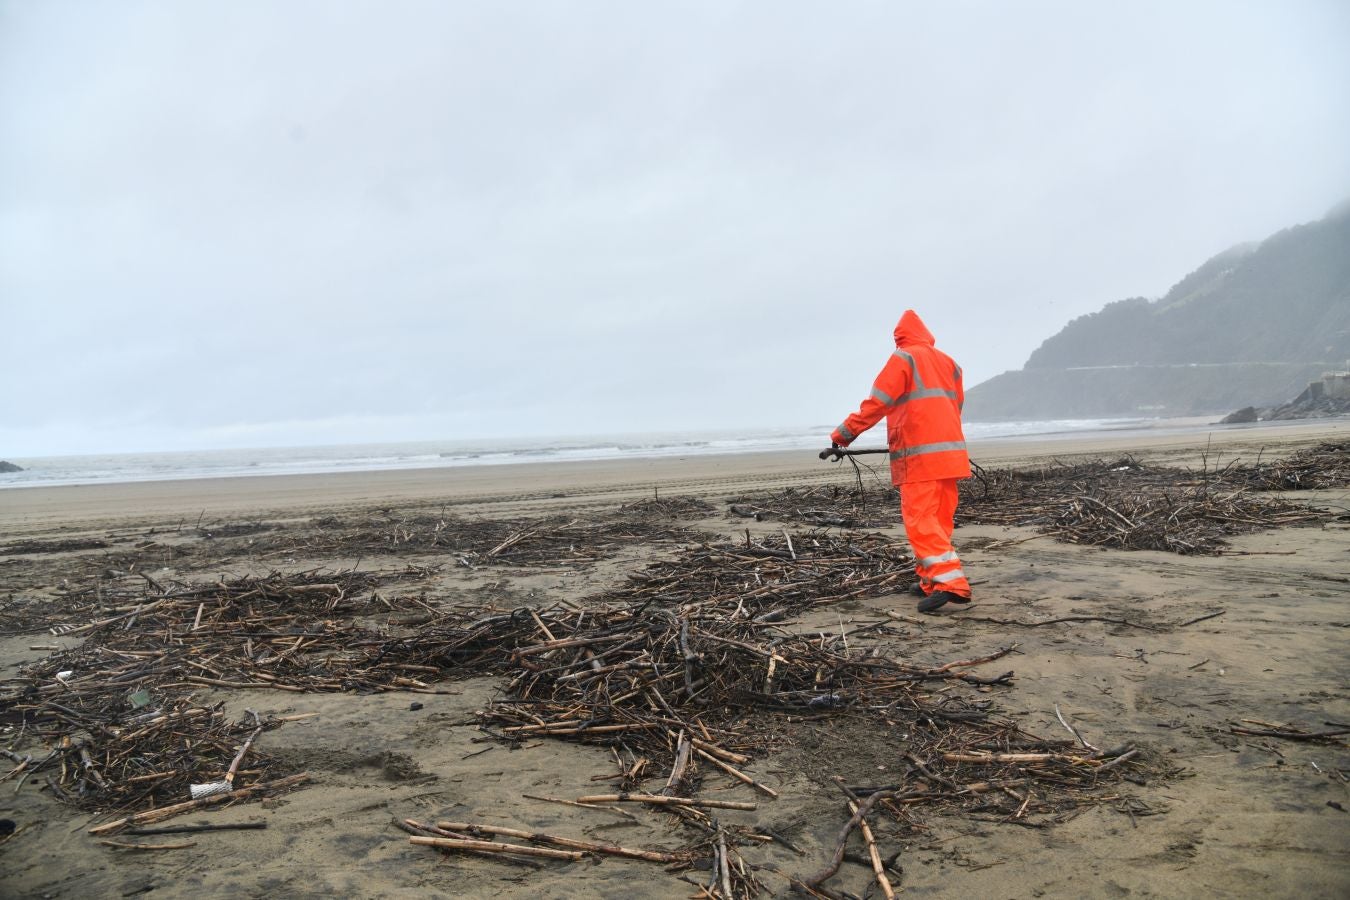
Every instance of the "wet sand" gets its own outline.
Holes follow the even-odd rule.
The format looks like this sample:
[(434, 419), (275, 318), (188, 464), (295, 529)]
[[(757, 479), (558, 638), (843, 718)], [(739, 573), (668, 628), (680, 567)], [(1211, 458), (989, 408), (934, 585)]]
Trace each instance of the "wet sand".
[[(645, 496), (660, 488), (687, 494), (709, 494), (818, 480), (832, 468), (807, 451), (491, 466), (474, 466), (325, 474), (263, 476), (110, 484), (0, 489), (0, 536), (137, 514), (195, 521), (198, 516), (302, 514), (336, 507), (442, 500), (453, 505), (504, 503), (527, 499), (533, 504), (563, 506), (577, 498)], [(1318, 420), (1251, 427), (1209, 427), (1196, 422), (1185, 428), (1142, 429), (1138, 431), (972, 441), (971, 457), (985, 467), (1014, 466), (1064, 455), (1143, 453), (1166, 462), (1196, 467), (1224, 465), (1238, 458), (1251, 463), (1274, 448), (1303, 446), (1344, 434), (1350, 422)]]
[[(963, 526), (955, 538), (978, 594), (972, 609), (917, 618), (911, 597), (889, 596), (829, 608), (815, 625), (838, 630), (886, 620), (902, 631), (908, 655), (938, 664), (979, 655), (1016, 641), (1014, 687), (989, 694), (1029, 731), (1064, 738), (1055, 705), (1097, 746), (1137, 743), (1175, 763), (1185, 775), (1130, 787), (1129, 799), (1092, 806), (1063, 824), (1040, 829), (955, 818), (931, 820), (925, 834), (900, 836), (882, 819), (878, 835), (887, 851), (899, 850), (907, 895), (993, 897), (1343, 897), (1350, 893), (1350, 754), (1345, 743), (1310, 743), (1234, 735), (1229, 728), (1247, 719), (1317, 728), (1350, 721), (1350, 684), (1345, 663), (1350, 624), (1350, 529), (1333, 520), (1320, 527), (1287, 528), (1240, 537), (1218, 558), (1116, 551), (1064, 544), (1024, 528)], [(686, 839), (665, 816), (635, 810), (633, 818), (530, 800), (525, 795), (573, 798), (605, 789), (615, 764), (605, 749), (541, 739), (514, 750), (482, 739), (472, 717), (503, 685), (483, 678), (440, 683), (449, 694), (309, 694), (203, 689), (203, 700), (224, 701), (233, 715), (319, 713), (262, 735), (262, 749), (314, 773), (311, 786), (273, 800), (183, 817), (183, 821), (268, 821), (267, 830), (202, 834), (192, 850), (135, 853), (108, 849), (84, 832), (91, 816), (57, 803), (31, 779), (19, 793), (0, 785), (0, 812), (21, 830), (0, 846), (0, 895), (65, 897), (178, 896), (685, 897), (696, 889), (655, 864), (611, 859), (523, 868), (477, 858), (445, 858), (409, 843), (390, 818), (477, 820), (641, 847), (676, 847)], [(194, 521), (301, 521), (336, 513), (445, 508), (464, 516), (586, 515), (641, 497), (700, 496), (720, 507), (694, 526), (725, 535), (782, 526), (725, 517), (721, 500), (748, 490), (853, 479), (852, 469), (781, 454), (23, 489), (0, 492), (0, 540), (65, 540), (82, 536), (186, 542)], [(806, 855), (768, 844), (756, 858), (790, 873), (819, 869), (844, 818), (827, 776), (842, 758), (887, 766), (890, 737), (881, 733), (842, 747), (826, 730), (810, 741), (746, 766), (781, 795), (772, 802), (718, 772), (705, 775), (702, 795), (760, 802), (758, 810), (724, 817), (787, 835)], [(973, 457), (988, 468), (1080, 454), (1131, 454), (1142, 461), (1211, 468), (1350, 436), (1350, 423), (1324, 421), (1277, 427), (988, 442), (973, 447)], [(620, 554), (592, 566), (474, 571), (448, 566), (426, 584), (426, 597), (460, 601), (486, 585), (531, 605), (585, 597), (648, 562), (643, 554)], [(97, 564), (98, 550), (0, 558), (1, 595), (49, 595), (65, 576)], [(215, 560), (208, 571), (159, 571), (156, 578), (191, 580), (226, 571), (350, 566), (355, 559), (254, 559)], [(29, 647), (75, 641), (36, 632), (0, 637), (0, 677), (45, 654)], [(1218, 611), (1222, 614), (1182, 627), (1151, 629), (1092, 621), (1029, 628), (989, 622), (1082, 616), (1177, 623)], [(848, 861), (830, 886), (864, 895), (870, 873)], [(1290, 498), (1345, 511), (1350, 491), (1303, 492)], [(424, 555), (362, 560), (370, 568), (438, 562)], [(762, 876), (775, 895), (786, 890), (781, 878)]]

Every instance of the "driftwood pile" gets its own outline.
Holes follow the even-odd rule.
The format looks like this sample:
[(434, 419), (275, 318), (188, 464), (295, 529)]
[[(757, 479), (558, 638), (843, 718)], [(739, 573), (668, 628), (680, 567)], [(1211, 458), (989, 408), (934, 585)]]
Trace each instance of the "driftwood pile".
[[(103, 624), (118, 623), (129, 632), (149, 601), (167, 600), (161, 615), (178, 615), (177, 607), (196, 598), (202, 603), (213, 596), (216, 602), (254, 589), (247, 585), (270, 584), (269, 591), (279, 591), (286, 603), (306, 593), (320, 606), (337, 600), (330, 610), (343, 614), (388, 610), (388, 606), (373, 589), (376, 584), (387, 586), (397, 582), (420, 581), (441, 571), (439, 566), (409, 565), (400, 570), (371, 573), (344, 572), (335, 579), (316, 570), (282, 575), (277, 572), (264, 578), (218, 578), (206, 583), (179, 584), (166, 579), (164, 584), (144, 572), (109, 570), (78, 583), (63, 583), (52, 596), (14, 593), (0, 601), (0, 634), (30, 633), (36, 629), (50, 629), (53, 635), (81, 635), (104, 631)], [(307, 614), (316, 611), (313, 603), (295, 606)], [(266, 595), (269, 602), (279, 602), (275, 592)]]
[[(637, 548), (672, 546), (707, 537), (689, 524), (716, 511), (708, 502), (692, 498), (654, 498), (583, 516), (477, 519), (419, 510), (387, 510), (375, 515), (327, 516), (302, 522), (183, 522), (178, 527), (157, 528), (141, 533), (109, 533), (105, 539), (34, 540), (0, 543), (0, 571), (8, 588), (42, 590), (61, 583), (80, 585), (136, 573), (155, 573), (168, 568), (179, 576), (217, 571), (222, 562), (248, 561), (256, 568), (295, 566), (298, 560), (338, 569), (364, 560), (379, 566), (384, 556), (404, 560), (430, 556), (459, 567), (540, 568), (586, 566)], [(0, 631), (6, 627), (4, 604), (0, 600)], [(49, 560), (48, 554), (67, 554)]]
[[(784, 619), (821, 605), (895, 590), (913, 580), (907, 555), (880, 535), (783, 534), (756, 542), (704, 545), (632, 577), (600, 606), (527, 609), (425, 633), (412, 640), (454, 671), (493, 671), (512, 676), (504, 695), (481, 712), (485, 733), (510, 743), (546, 737), (611, 746), (617, 765), (617, 793), (588, 795), (570, 802), (586, 805), (636, 803), (676, 812), (699, 836), (678, 854), (712, 859), (713, 896), (750, 897), (762, 890), (763, 871), (743, 855), (745, 846), (776, 837), (718, 821), (719, 809), (752, 810), (756, 804), (700, 798), (697, 791), (705, 774), (725, 774), (772, 800), (778, 791), (745, 770), (755, 758), (792, 741), (795, 729), (825, 719), (887, 740), (887, 759), (903, 761), (884, 784), (839, 784), (858, 812), (849, 827), (883, 815), (904, 829), (921, 829), (922, 817), (936, 813), (1028, 823), (1057, 819), (1089, 803), (1120, 802), (1112, 787), (1147, 770), (1134, 747), (1101, 750), (1081, 740), (1045, 740), (990, 712), (989, 702), (952, 691), (954, 685), (1009, 685), (1012, 671), (983, 678), (970, 670), (1014, 653), (1015, 646), (941, 664), (910, 659), (903, 645), (878, 643), (889, 630), (885, 624), (847, 631), (796, 630)], [(425, 844), (447, 850), (480, 852), (471, 823), (405, 823)], [(811, 875), (781, 875), (809, 892), (831, 895), (821, 884), (838, 868), (839, 859)]]
[[(261, 732), (277, 727), (288, 719), (252, 716), (252, 722), (227, 722), (219, 704), (208, 707), (179, 696), (159, 703), (145, 689), (117, 697), (117, 709), (99, 712), (67, 707), (51, 699), (37, 698), (30, 708), (41, 712), (25, 722), (40, 733), (56, 735), (54, 748), (46, 754), (0, 752), (18, 765), (3, 778), (19, 777), (19, 785), (36, 772), (56, 798), (82, 808), (103, 811), (137, 808), (141, 811), (91, 830), (97, 834), (112, 833), (128, 826), (148, 824), (219, 803), (268, 796), (298, 786), (309, 778), (307, 773), (276, 774), (277, 764), (266, 754), (253, 750), (252, 743)], [(215, 791), (199, 797), (201, 786), (214, 786)], [(142, 698), (147, 712), (139, 711), (134, 704)]]
[[(698, 797), (707, 775), (730, 776), (771, 799), (777, 790), (746, 770), (757, 756), (793, 743), (797, 729), (822, 720), (885, 738), (887, 758), (905, 760), (885, 784), (846, 784), (866, 813), (907, 829), (935, 811), (1030, 822), (1069, 814), (1083, 804), (1116, 801), (1111, 786), (1144, 770), (1129, 747), (1106, 752), (1073, 741), (1042, 740), (990, 711), (988, 699), (951, 689), (1011, 684), (1011, 671), (982, 678), (971, 671), (1015, 651), (997, 647), (977, 658), (940, 662), (915, 660), (903, 644), (884, 643), (891, 627), (882, 623), (849, 631), (806, 629), (789, 620), (815, 607), (904, 589), (913, 579), (908, 553), (880, 534), (785, 533), (751, 540), (692, 546), (674, 560), (655, 564), (604, 595), (537, 609), (438, 609), (419, 597), (384, 596), (377, 574), (315, 572), (178, 585), (144, 582), (137, 598), (103, 592), (103, 615), (82, 626), (52, 629), (87, 637), (81, 648), (55, 653), (4, 685), (0, 720), (51, 748), (16, 761), (10, 777), (42, 777), (55, 796), (87, 809), (123, 815), (93, 829), (103, 836), (206, 806), (295, 788), (309, 775), (288, 770), (254, 743), (282, 719), (231, 721), (198, 697), (212, 687), (297, 691), (432, 691), (439, 680), (493, 674), (509, 679), (502, 695), (479, 714), (486, 737), (512, 743), (548, 737), (610, 746), (619, 765), (614, 792), (576, 798), (581, 805), (632, 803), (672, 812), (695, 833), (679, 851), (646, 851), (675, 866), (710, 858), (721, 897), (751, 896), (764, 876), (742, 852), (770, 836), (719, 821), (720, 810), (753, 809), (755, 804)], [(480, 824), (403, 823), (423, 840), (480, 842), (491, 837)], [(434, 616), (421, 628), (400, 630), (387, 622), (409, 612)], [(191, 798), (188, 789), (224, 783), (224, 792)], [(469, 851), (472, 846), (433, 843), (442, 850)]]
[(1256, 490), (1280, 491), (1342, 488), (1350, 486), (1350, 441), (1325, 442), (1314, 447), (1303, 449), (1269, 463), (1258, 463), (1250, 467), (1232, 465), (1221, 473), (1220, 478), (1225, 484), (1241, 485)]
[[(48, 767), (55, 775), (46, 782), (56, 796), (82, 807), (102, 811), (149, 805), (158, 807), (188, 798), (188, 785), (221, 781), (244, 734), (277, 726), (278, 720), (229, 723), (217, 706), (205, 706), (194, 697), (208, 687), (264, 689), (295, 692), (432, 690), (421, 678), (441, 676), (438, 668), (413, 666), (379, 655), (389, 636), (358, 623), (358, 617), (404, 611), (440, 614), (418, 598), (385, 598), (375, 589), (379, 579), (371, 573), (305, 573), (162, 587), (147, 579), (139, 597), (103, 587), (100, 617), (82, 626), (59, 624), (49, 629), (55, 634), (86, 637), (83, 644), (26, 667), (21, 678), (6, 683), (0, 698), (0, 722), (43, 738), (53, 749), (44, 760), (30, 760), (25, 772)], [(254, 749), (233, 796), (247, 786), (257, 792), (277, 775), (265, 755)]]
[(597, 598), (603, 606), (578, 609), (554, 606), (500, 622), (496, 644), (508, 646), (513, 678), (503, 699), (484, 712), (501, 734), (516, 740), (542, 734), (623, 746), (661, 769), (679, 764), (681, 731), (694, 747), (694, 757), (713, 763), (743, 761), (772, 749), (759, 717), (852, 716), (898, 732), (917, 755), (940, 756), (967, 746), (990, 751), (1041, 742), (987, 713), (987, 702), (972, 702), (944, 689), (957, 682), (981, 686), (1010, 684), (1012, 672), (984, 678), (968, 670), (1008, 656), (1015, 648), (1001, 648), (975, 659), (936, 664), (911, 659), (904, 645), (878, 643), (890, 630), (884, 623), (852, 631), (807, 629), (789, 620), (812, 609), (852, 599), (896, 592), (913, 582), (911, 558), (881, 535), (782, 534), (755, 542), (703, 545), (630, 577), (628, 585)]
[[(319, 560), (352, 560), (390, 556), (439, 555), (466, 567), (492, 565), (540, 567), (596, 562), (631, 546), (689, 541), (697, 535), (660, 518), (649, 503), (630, 512), (601, 518), (557, 516), (522, 519), (473, 519), (443, 514), (409, 513), (359, 517), (327, 516), (302, 525), (283, 528), (264, 523), (216, 526), (199, 532), (213, 544), (198, 552), (216, 558), (228, 541), (255, 560), (273, 561), (300, 557)], [(159, 552), (171, 555), (170, 563), (193, 551), (163, 546), (141, 548), (137, 554), (110, 555), (108, 562), (120, 570), (139, 565), (142, 570)]]
[(0, 545), (0, 556), (51, 554), (94, 549), (105, 549), (110, 545), (106, 542), (98, 539), (68, 539), (64, 540), (24, 540)]
[(860, 482), (858, 486), (834, 484), (804, 487), (790, 487), (775, 491), (752, 493), (729, 500), (728, 515), (735, 517), (753, 518), (757, 521), (772, 520), (798, 522), (809, 526), (855, 528), (881, 527), (897, 524), (899, 515), (899, 494), (892, 486), (878, 482), (872, 489), (864, 489)]
[(1161, 550), (1184, 554), (1220, 554), (1230, 536), (1322, 520), (1326, 515), (1301, 505), (1258, 493), (1235, 481), (1241, 471), (1235, 466), (1214, 475), (1144, 465), (1126, 456), (1118, 459), (1020, 470), (977, 470), (976, 476), (962, 485), (962, 501), (958, 514), (960, 521), (979, 524), (1030, 525), (1067, 542), (1133, 550)]
[(677, 518), (694, 519), (713, 515), (717, 509), (711, 502), (698, 498), (681, 496), (662, 498), (658, 495), (652, 498), (631, 502), (620, 507), (620, 514), (628, 518), (634, 517), (655, 519), (668, 518)]
[[(1221, 554), (1230, 536), (1324, 520), (1325, 514), (1262, 492), (1350, 486), (1350, 443), (1333, 441), (1272, 462), (1250, 466), (1233, 463), (1222, 469), (1201, 472), (1142, 464), (1130, 457), (1054, 464), (1028, 469), (985, 469), (974, 465), (974, 477), (962, 482), (958, 523), (1031, 526), (1067, 542), (1133, 550), (1160, 550), (1185, 554)], [(899, 524), (897, 491), (873, 477), (871, 484), (835, 485), (747, 494), (730, 501), (729, 515), (846, 528), (877, 527)]]
[(263, 553), (297, 555), (319, 558), (375, 556), (382, 554), (430, 553), (445, 554), (465, 567), (494, 564), (518, 566), (549, 566), (593, 561), (607, 557), (626, 546), (688, 540), (692, 535), (685, 530), (651, 522), (640, 516), (594, 520), (560, 516), (521, 520), (499, 519), (467, 519), (453, 516), (414, 515), (395, 518), (344, 520), (330, 517), (316, 522), (317, 528), (301, 535), (280, 537), (273, 546), (263, 547)]

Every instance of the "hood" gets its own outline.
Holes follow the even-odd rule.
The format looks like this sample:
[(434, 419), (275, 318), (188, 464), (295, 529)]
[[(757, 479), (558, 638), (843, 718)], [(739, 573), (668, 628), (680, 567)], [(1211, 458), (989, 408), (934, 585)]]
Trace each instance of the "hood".
[(934, 337), (917, 314), (912, 310), (905, 310), (894, 331), (895, 342), (897, 347), (913, 344), (925, 344), (931, 346), (935, 343)]

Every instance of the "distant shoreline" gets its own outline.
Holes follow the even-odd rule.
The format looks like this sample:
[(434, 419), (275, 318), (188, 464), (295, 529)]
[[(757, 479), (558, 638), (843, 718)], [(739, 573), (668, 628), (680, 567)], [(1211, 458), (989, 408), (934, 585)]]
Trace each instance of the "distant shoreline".
[[(329, 473), (242, 476), (92, 484), (13, 487), (0, 492), (0, 534), (40, 524), (150, 515), (196, 520), (199, 516), (282, 515), (351, 504), (412, 502), (462, 504), (515, 495), (565, 496), (576, 491), (603, 491), (622, 498), (681, 493), (714, 493), (729, 480), (743, 480), (749, 473), (765, 484), (838, 477), (838, 465), (819, 461), (811, 450), (795, 450), (600, 460), (576, 460), (456, 467), (394, 469)], [(970, 440), (971, 457), (985, 468), (1028, 465), (1056, 458), (1087, 454), (1133, 454), (1197, 467), (1241, 457), (1250, 461), (1318, 442), (1350, 436), (1350, 419), (1214, 427), (1207, 419), (1119, 431)], [(884, 464), (871, 466), (876, 478), (885, 478)]]
[[(44, 487), (358, 473), (364, 472), (513, 466), (593, 461), (620, 463), (637, 460), (750, 455), (779, 452), (807, 454), (827, 442), (828, 426), (817, 425), (732, 432), (722, 431), (566, 436), (502, 439), (370, 442), (349, 444), (18, 457), (23, 471), (0, 474), (0, 496), (14, 490)], [(992, 441), (1035, 441), (1090, 440), (1097, 436), (1146, 435), (1193, 432), (1218, 425), (1212, 416), (987, 422), (966, 422), (966, 437), (973, 447)], [(857, 446), (882, 447), (883, 428), (875, 428)]]

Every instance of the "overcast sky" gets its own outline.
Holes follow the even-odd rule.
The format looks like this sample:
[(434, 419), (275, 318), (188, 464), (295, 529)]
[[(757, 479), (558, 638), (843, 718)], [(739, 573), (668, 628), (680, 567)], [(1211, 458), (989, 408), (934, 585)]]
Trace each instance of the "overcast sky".
[(891, 329), (905, 307), (915, 308), (974, 383), (1015, 367), (1069, 320), (1129, 295), (1156, 297), (1218, 250), (1314, 219), (1350, 195), (1350, 4), (1334, 0), (1135, 2), (468, 2), (393, 0), (87, 2), (0, 0), (0, 457), (82, 452), (835, 424), (857, 405), (892, 346)]

